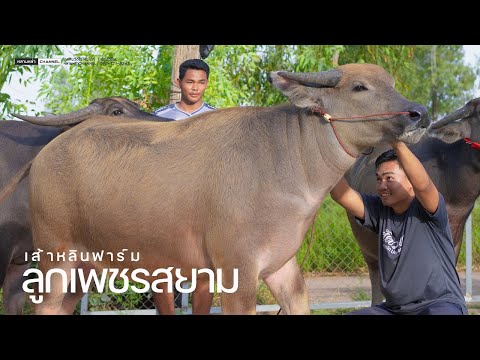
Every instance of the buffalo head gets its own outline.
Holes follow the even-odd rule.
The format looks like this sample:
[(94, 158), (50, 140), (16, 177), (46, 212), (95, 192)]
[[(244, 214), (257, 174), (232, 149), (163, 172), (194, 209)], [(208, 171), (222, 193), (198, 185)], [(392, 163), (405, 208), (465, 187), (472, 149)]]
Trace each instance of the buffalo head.
[(34, 124), (48, 126), (73, 126), (97, 115), (101, 115), (128, 118), (133, 118), (141, 120), (160, 121), (172, 121), (172, 119), (161, 118), (141, 110), (140, 109), (139, 105), (132, 101), (121, 97), (108, 97), (93, 100), (88, 106), (70, 113), (59, 115), (52, 115), (44, 117), (37, 117), (14, 114), (11, 115), (23, 120)]
[(269, 81), (282, 92), (297, 107), (310, 109), (314, 112), (326, 113), (332, 117), (332, 122), (344, 141), (348, 143), (350, 147), (361, 150), (382, 143), (387, 143), (394, 140), (401, 140), (407, 143), (415, 143), (419, 141), (430, 123), (426, 108), (408, 100), (394, 89), (394, 79), (380, 66), (372, 64), (348, 64), (329, 71), (310, 73), (292, 73), (280, 71), (270, 73)]
[(452, 143), (464, 138), (468, 138), (476, 142), (480, 142), (480, 98), (477, 98), (470, 101), (461, 108), (439, 120), (431, 124), (428, 130), (429, 134), (442, 140), (448, 143)]

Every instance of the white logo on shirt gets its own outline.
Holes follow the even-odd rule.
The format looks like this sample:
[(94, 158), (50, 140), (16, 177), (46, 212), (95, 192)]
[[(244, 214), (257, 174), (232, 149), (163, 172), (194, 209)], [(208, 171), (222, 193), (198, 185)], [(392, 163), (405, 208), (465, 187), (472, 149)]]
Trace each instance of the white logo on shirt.
[(383, 237), (383, 246), (387, 251), (393, 255), (397, 255), (401, 253), (403, 242), (404, 237), (403, 234), (398, 242), (397, 242), (393, 236), (393, 233), (388, 229), (387, 229), (382, 233)]

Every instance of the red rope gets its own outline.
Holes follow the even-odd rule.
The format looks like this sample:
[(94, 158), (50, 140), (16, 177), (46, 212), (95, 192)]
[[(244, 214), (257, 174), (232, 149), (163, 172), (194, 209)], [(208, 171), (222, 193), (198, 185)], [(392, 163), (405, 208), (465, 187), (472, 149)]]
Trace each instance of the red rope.
[(331, 117), (330, 120), (330, 121), (337, 120), (341, 120), (360, 119), (368, 119), (374, 117), (382, 117), (392, 115), (392, 117), (396, 115), (400, 115), (409, 114), (409, 112), (392, 112), (392, 113), (372, 114), (373, 115), (362, 116), (358, 116), (343, 118), (335, 118)]
[(468, 138), (464, 138), (464, 141), (468, 144), (470, 144), (473, 149), (480, 149), (480, 143), (475, 142), (471, 140)]
[(337, 140), (341, 146), (347, 154), (354, 158), (358, 158), (360, 156), (358, 155), (356, 156), (350, 153), (346, 148), (342, 142), (336, 131), (335, 127), (333, 126), (333, 122), (330, 121), (331, 126), (335, 135), (337, 139)]
[[(354, 155), (348, 151), (342, 142), (333, 124), (333, 121), (343, 120), (360, 119), (368, 119), (376, 117), (380, 117), (401, 115), (409, 114), (411, 112), (394, 112), (388, 113), (374, 114), (363, 116), (359, 116), (340, 118), (335, 118), (330, 115), (324, 111), (321, 107), (317, 106), (312, 106), (311, 108), (312, 112), (316, 113), (320, 113), (325, 120), (331, 124), (334, 133), (339, 143), (346, 153), (350, 156), (357, 159), (360, 155)], [(372, 149), (370, 153), (374, 150)], [(480, 144), (479, 147), (480, 149)]]

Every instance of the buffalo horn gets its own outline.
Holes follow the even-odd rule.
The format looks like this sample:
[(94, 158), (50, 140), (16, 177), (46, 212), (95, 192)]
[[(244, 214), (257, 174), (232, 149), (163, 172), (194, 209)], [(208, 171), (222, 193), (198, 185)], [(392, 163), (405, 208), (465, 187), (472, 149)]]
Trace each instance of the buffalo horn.
[(432, 129), (437, 129), (447, 124), (456, 120), (471, 116), (472, 115), (474, 110), (474, 106), (472, 106), (471, 102), (470, 102), (466, 104), (466, 105), (441, 119), (432, 123), (430, 127)]
[(341, 78), (341, 72), (335, 69), (333, 70), (319, 72), (297, 73), (285, 72), (279, 71), (278, 75), (285, 78), (296, 81), (306, 86), (313, 87), (335, 87), (339, 82)]
[(24, 116), (26, 115), (11, 114), (13, 116), (28, 122), (39, 125), (52, 126), (73, 125), (81, 122), (91, 117), (102, 109), (101, 105), (95, 103), (91, 103), (91, 104), (84, 108), (71, 112), (67, 114), (59, 115), (52, 115), (44, 117)]

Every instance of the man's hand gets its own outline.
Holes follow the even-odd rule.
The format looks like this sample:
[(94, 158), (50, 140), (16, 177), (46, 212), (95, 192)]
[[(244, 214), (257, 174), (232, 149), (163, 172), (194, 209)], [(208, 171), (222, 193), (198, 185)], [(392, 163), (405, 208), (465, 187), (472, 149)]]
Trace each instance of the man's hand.
[(398, 151), (396, 150), (400, 148), (399, 147), (405, 146), (406, 147), (405, 143), (403, 141), (397, 140), (393, 140), (395, 141), (390, 142), (390, 145), (396, 153)]

